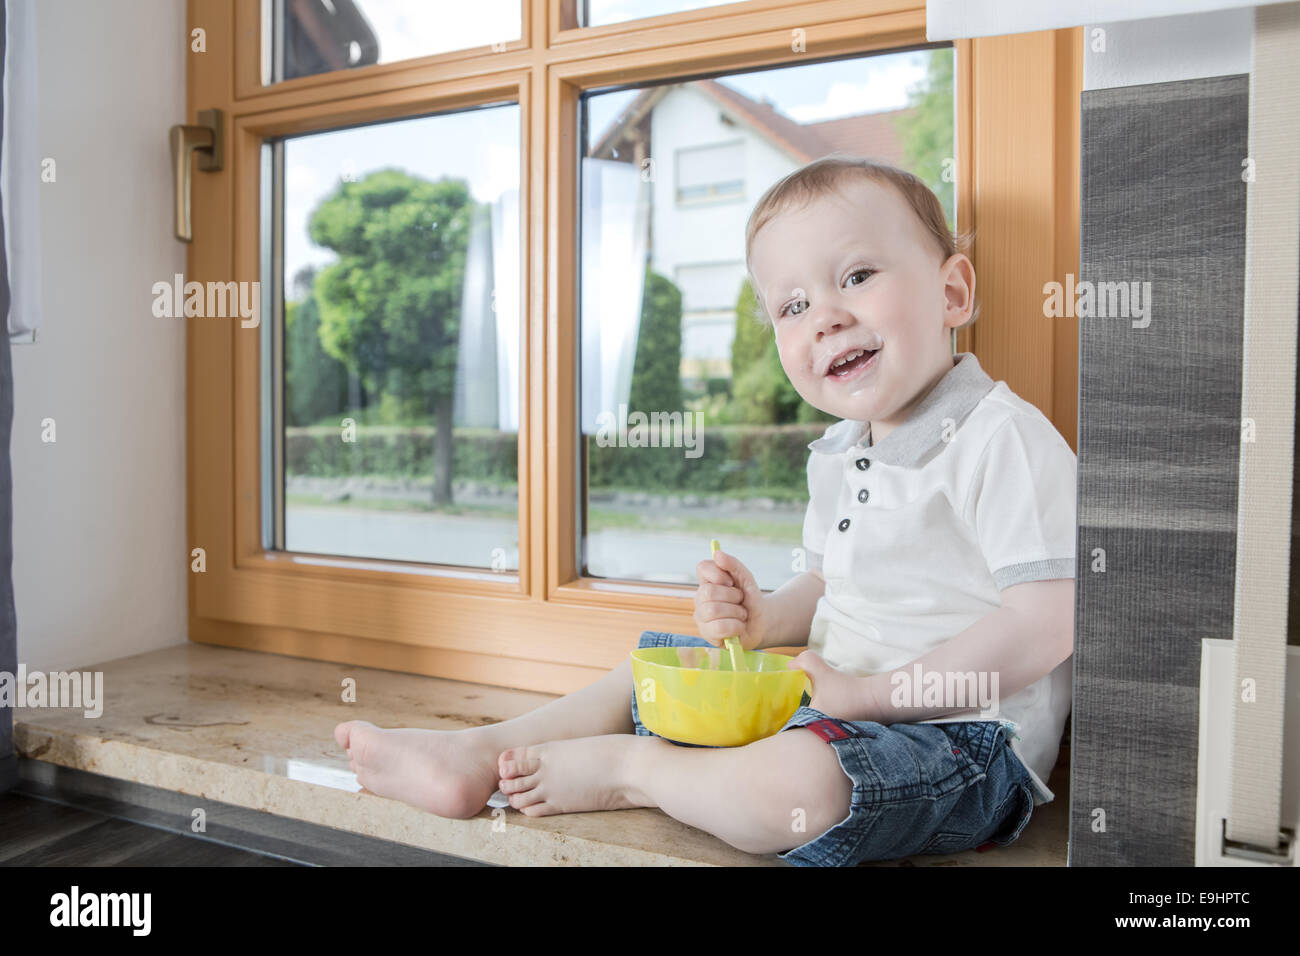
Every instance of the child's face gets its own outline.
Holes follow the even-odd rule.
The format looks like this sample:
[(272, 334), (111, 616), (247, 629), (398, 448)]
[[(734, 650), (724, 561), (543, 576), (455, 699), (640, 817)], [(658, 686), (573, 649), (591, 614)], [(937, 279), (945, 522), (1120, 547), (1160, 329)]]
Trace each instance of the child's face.
[[(839, 417), (872, 422), (872, 443), (880, 443), (952, 366), (949, 329), (965, 323), (973, 306), (974, 274), (968, 258), (959, 254), (942, 263), (936, 245), (903, 197), (888, 184), (854, 180), (835, 194), (815, 198), (806, 207), (783, 212), (760, 229), (751, 248), (751, 267), (773, 326), (782, 365), (799, 395), (812, 406)], [(853, 361), (834, 375), (828, 367), (847, 353), (862, 349), (879, 351)]]

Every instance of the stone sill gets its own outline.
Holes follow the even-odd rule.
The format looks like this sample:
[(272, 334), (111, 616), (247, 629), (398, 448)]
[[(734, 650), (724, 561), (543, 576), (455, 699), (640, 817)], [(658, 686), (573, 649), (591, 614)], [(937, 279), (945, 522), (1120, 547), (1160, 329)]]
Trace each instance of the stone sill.
[[(485, 810), (470, 820), (448, 820), (358, 789), (345, 753), (333, 741), (333, 727), (342, 720), (366, 719), (382, 727), (404, 726), (455, 729), (510, 719), (553, 699), (551, 695), (206, 645), (190, 643), (81, 669), (103, 671), (103, 714), (93, 719), (74, 709), (15, 709), (15, 746), (22, 757), (478, 861), (506, 865), (659, 866), (663, 865), (786, 866), (779, 858), (749, 855), (652, 808), (531, 818), (511, 808)], [(1015, 845), (989, 852), (917, 857), (875, 865), (1066, 865), (1068, 748), (1048, 784), (1058, 799), (1040, 808)], [(356, 679), (357, 703), (340, 701), (343, 679)]]

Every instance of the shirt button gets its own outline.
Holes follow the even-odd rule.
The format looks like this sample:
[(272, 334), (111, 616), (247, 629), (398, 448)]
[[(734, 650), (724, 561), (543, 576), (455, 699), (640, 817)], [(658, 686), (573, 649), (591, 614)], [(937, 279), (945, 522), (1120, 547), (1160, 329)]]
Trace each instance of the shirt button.
[(865, 503), (868, 499), (869, 495), (868, 490), (864, 488), (859, 491), (857, 496), (859, 502)]
[(850, 524), (850, 520), (847, 518), (845, 518), (840, 521), (838, 525), (838, 529), (842, 532), (847, 530)]
[(861, 458), (856, 460), (856, 465), (859, 470), (867, 470), (870, 465), (870, 460), (866, 458)]

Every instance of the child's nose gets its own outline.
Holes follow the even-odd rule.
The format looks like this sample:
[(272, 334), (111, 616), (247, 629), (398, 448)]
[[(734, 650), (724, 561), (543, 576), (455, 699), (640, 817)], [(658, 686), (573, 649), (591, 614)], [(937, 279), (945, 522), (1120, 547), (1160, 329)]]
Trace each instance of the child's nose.
[(852, 312), (842, 305), (833, 301), (828, 301), (812, 308), (815, 313), (814, 317), (814, 324), (819, 331), (830, 331), (837, 327), (852, 325), (856, 320)]

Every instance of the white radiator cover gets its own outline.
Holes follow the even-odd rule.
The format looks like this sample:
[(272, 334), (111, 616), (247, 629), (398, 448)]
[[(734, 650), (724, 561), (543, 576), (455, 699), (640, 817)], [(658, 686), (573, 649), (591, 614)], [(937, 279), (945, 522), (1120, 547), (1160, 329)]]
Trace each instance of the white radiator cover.
[(927, 38), (930, 42), (1068, 28), (1091, 24), (1205, 13), (1219, 10), (1265, 5), (1259, 0), (1067, 0), (926, 0)]

